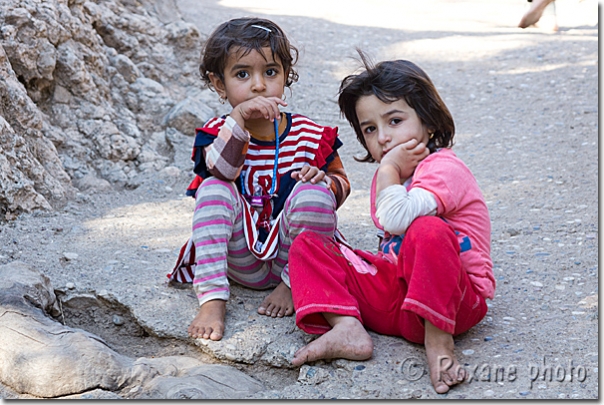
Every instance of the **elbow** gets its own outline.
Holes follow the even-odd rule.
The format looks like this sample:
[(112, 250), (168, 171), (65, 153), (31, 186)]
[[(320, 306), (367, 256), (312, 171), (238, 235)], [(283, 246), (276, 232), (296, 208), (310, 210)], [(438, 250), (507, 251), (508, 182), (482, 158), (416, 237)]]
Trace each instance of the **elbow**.
[(230, 182), (235, 181), (235, 180), (237, 176), (231, 177), (233, 176), (226, 175), (220, 171), (219, 171), (214, 168), (215, 169), (210, 169), (208, 170), (210, 174), (220, 180)]
[(379, 221), (385, 231), (392, 235), (403, 235), (406, 231), (409, 225), (410, 224), (403, 223), (399, 221), (384, 220), (380, 218)]

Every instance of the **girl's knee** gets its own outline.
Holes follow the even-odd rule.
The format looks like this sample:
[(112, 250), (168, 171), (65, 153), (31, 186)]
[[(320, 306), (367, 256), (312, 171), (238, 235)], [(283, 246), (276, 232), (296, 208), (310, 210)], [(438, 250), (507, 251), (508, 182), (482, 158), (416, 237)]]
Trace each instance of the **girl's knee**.
[(440, 217), (434, 216), (422, 216), (415, 219), (408, 228), (405, 234), (405, 240), (415, 240), (419, 239), (426, 242), (437, 242), (449, 239), (456, 240), (454, 231), (450, 225)]
[(290, 209), (299, 205), (311, 205), (334, 211), (335, 213), (336, 205), (335, 197), (330, 189), (326, 185), (323, 181), (317, 184), (305, 183), (299, 182), (293, 189), (289, 202)]
[(209, 177), (202, 182), (196, 193), (196, 201), (198, 202), (206, 200), (225, 200), (234, 201), (237, 197), (237, 191), (233, 182), (221, 180), (215, 177)]
[(300, 233), (298, 236), (293, 242), (289, 250), (289, 254), (307, 253), (311, 250), (323, 245), (326, 242), (330, 241), (330, 239), (324, 235), (311, 231), (310, 231)]

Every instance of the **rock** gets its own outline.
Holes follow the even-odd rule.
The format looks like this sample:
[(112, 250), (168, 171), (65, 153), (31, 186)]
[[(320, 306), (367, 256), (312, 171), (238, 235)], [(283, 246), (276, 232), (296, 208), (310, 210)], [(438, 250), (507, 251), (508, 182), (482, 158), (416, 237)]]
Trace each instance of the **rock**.
[(69, 252), (64, 252), (63, 254), (63, 258), (68, 261), (73, 261), (77, 259), (78, 258), (78, 254), (77, 253)]
[(74, 179), (74, 184), (80, 191), (93, 192), (104, 192), (112, 190), (113, 188), (109, 182), (104, 179), (100, 179), (94, 175), (88, 174), (78, 179)]
[[(88, 391), (102, 392), (102, 398), (112, 397), (151, 399), (216, 399), (239, 398), (250, 395), (262, 389), (262, 384), (230, 366), (202, 364), (199, 360), (184, 356), (134, 360), (113, 351), (101, 338), (85, 331), (64, 326), (50, 318), (48, 314), (56, 316), (61, 312), (49, 280), (35, 269), (21, 262), (14, 262), (0, 267), (0, 361), (0, 383), (9, 386), (17, 392), (43, 398), (52, 398), (76, 395)], [(120, 316), (113, 316), (113, 321), (118, 325)], [(86, 398), (100, 397), (90, 394)]]
[[(59, 0), (51, 0), (41, 3), (35, 0), (10, 1), (2, 0), (0, 18), (0, 79), (0, 151), (0, 215), (9, 220), (24, 212), (62, 208), (76, 191), (71, 182), (82, 191), (106, 191), (113, 185), (120, 187), (135, 186), (138, 169), (132, 162), (143, 152), (157, 160), (172, 158), (173, 154), (169, 148), (148, 138), (152, 131), (165, 130), (161, 120), (197, 79), (187, 72), (196, 72), (201, 37), (195, 25), (183, 21), (172, 0), (157, 3), (110, 0), (101, 3), (77, 1), (69, 4)], [(195, 130), (184, 127), (212, 113), (198, 103), (185, 102), (189, 106), (178, 121), (185, 134)], [(164, 163), (150, 167), (157, 171), (164, 167)], [(150, 169), (148, 164), (140, 172)], [(154, 77), (145, 77), (146, 72)]]
[(112, 321), (116, 326), (120, 326), (124, 324), (124, 320), (121, 316), (115, 315), (112, 317)]
[(138, 78), (142, 76), (141, 72), (138, 68), (126, 55), (119, 54), (113, 58), (112, 63), (125, 80), (129, 83), (135, 82)]
[(300, 368), (298, 382), (305, 385), (316, 385), (321, 383), (329, 379), (329, 373), (327, 370), (320, 367), (304, 365)]
[(175, 128), (180, 132), (191, 136), (195, 136), (195, 128), (201, 127), (209, 119), (215, 115), (214, 111), (198, 100), (192, 97), (188, 97), (175, 105), (164, 118), (163, 124), (166, 126)]

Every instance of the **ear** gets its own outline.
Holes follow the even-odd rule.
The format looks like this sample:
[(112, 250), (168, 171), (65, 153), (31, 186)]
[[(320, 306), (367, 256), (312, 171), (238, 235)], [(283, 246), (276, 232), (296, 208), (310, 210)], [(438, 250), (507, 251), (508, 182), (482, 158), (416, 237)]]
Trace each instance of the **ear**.
[(220, 98), (226, 98), (226, 89), (223, 80), (215, 74), (210, 72), (208, 76), (210, 80), (212, 85), (216, 91)]

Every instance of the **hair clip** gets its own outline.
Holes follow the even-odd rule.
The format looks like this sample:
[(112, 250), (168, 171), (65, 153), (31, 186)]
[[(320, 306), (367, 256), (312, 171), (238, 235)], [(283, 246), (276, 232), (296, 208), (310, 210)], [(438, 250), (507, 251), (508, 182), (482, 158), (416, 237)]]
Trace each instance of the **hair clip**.
[(272, 32), (272, 30), (266, 27), (259, 25), (251, 25), (251, 27), (253, 27), (257, 28), (262, 29), (270, 33)]

